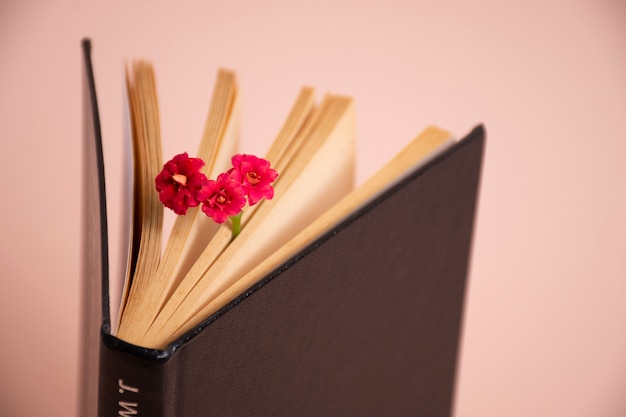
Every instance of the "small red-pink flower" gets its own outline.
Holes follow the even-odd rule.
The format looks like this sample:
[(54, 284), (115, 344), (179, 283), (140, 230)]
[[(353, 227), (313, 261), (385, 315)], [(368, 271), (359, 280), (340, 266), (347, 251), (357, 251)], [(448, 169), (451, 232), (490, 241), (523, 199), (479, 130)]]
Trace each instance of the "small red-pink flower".
[(202, 204), (201, 210), (217, 223), (223, 223), (232, 218), (233, 239), (241, 231), (240, 214), (247, 200), (251, 207), (264, 198), (272, 200), (274, 193), (272, 183), (276, 180), (278, 173), (270, 167), (269, 161), (252, 155), (240, 154), (234, 155), (231, 160), (233, 167), (225, 173), (220, 174), (216, 180), (208, 180), (200, 170), (205, 164), (200, 158), (189, 158), (186, 152), (176, 156), (165, 164), (162, 170), (155, 179), (155, 185), (161, 202), (177, 214), (186, 214), (188, 208)]
[(224, 223), (230, 216), (234, 216), (240, 213), (246, 202), (245, 197), (246, 193), (240, 183), (236, 181), (227, 173), (223, 173), (218, 176), (217, 180), (208, 180), (207, 184), (200, 194), (201, 200), (203, 201), (202, 210), (205, 214), (213, 219), (217, 223)]
[(229, 172), (233, 179), (241, 184), (247, 195), (250, 206), (252, 206), (259, 202), (262, 198), (271, 199), (275, 193), (271, 183), (275, 181), (278, 175), (277, 171), (269, 167), (271, 162), (253, 155), (238, 154), (233, 156), (231, 160), (233, 167)]
[(159, 199), (166, 207), (172, 210), (177, 214), (182, 215), (186, 214), (188, 208), (198, 206), (202, 200), (200, 193), (206, 185), (208, 180), (206, 176), (199, 170), (205, 165), (201, 158), (189, 158), (187, 152), (177, 155), (171, 160), (165, 163), (161, 172), (156, 176), (155, 181), (156, 188), (159, 193)]

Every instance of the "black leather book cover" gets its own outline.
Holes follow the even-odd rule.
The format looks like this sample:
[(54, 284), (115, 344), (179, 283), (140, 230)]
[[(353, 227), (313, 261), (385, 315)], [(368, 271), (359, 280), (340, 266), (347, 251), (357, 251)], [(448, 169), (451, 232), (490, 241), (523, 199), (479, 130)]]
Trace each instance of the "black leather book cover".
[(484, 128), (478, 127), (465, 138), (359, 210), (194, 329), (163, 350), (152, 350), (130, 345), (109, 334), (109, 309), (105, 307), (101, 335), (98, 416), (361, 416), (451, 416), (466, 284), (484, 143)]
[(83, 174), (82, 240), (81, 269), (82, 274), (81, 287), (81, 335), (79, 389), (79, 416), (95, 416), (97, 411), (100, 329), (104, 317), (109, 318), (108, 281), (108, 250), (103, 151), (99, 116), (92, 63), (90, 58), (91, 46), (89, 40), (82, 40), (83, 62), (82, 80), (83, 88), (82, 106), (83, 110), (82, 118), (83, 122), (82, 131), (84, 140), (82, 144), (83, 162), (82, 170)]

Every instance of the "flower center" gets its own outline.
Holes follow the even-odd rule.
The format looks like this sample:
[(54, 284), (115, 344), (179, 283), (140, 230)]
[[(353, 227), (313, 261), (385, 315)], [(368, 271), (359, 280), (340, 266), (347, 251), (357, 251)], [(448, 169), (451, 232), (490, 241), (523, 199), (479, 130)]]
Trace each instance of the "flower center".
[(180, 174), (176, 174), (172, 176), (172, 179), (177, 183), (183, 186), (185, 186), (187, 182), (187, 177), (184, 175)]
[(218, 204), (222, 204), (226, 203), (226, 197), (223, 195), (218, 195), (216, 198), (217, 205)]
[(261, 179), (261, 177), (255, 172), (251, 171), (247, 173), (247, 177), (249, 182), (251, 185), (255, 185), (259, 183)]

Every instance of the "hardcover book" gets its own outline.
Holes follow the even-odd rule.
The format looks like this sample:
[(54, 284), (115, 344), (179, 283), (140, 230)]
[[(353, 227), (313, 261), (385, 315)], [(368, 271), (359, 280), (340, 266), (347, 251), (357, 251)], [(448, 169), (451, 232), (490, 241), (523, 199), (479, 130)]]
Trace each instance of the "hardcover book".
[[(229, 226), (201, 226), (207, 217), (186, 215), (174, 229), (184, 231), (180, 250), (168, 247), (154, 261), (154, 272), (138, 277), (142, 253), (136, 246), (148, 226), (136, 227), (146, 216), (137, 199), (134, 203), (129, 272), (118, 317), (113, 320), (110, 308), (107, 229), (102, 139), (89, 40), (83, 42), (84, 62), (85, 108), (84, 327), (82, 415), (115, 416), (382, 416), (451, 416), (464, 303), (485, 137), (482, 125), (457, 141), (445, 130), (430, 126), (409, 143), (406, 149), (374, 176), (355, 189), (338, 181), (337, 191), (323, 193), (333, 181), (320, 179), (320, 191), (308, 201), (297, 189), (325, 168), (332, 173), (353, 170), (354, 111), (351, 99), (331, 95), (315, 106), (309, 89), (303, 89), (269, 153), (279, 169), (274, 198), (244, 212), (241, 233), (233, 239), (220, 237)], [(226, 71), (218, 75), (205, 135), (214, 135), (221, 146), (207, 152), (218, 167), (222, 147), (230, 151), (230, 134), (236, 130), (237, 101), (233, 75)], [(128, 83), (134, 136), (148, 130), (138, 120), (145, 90), (138, 72), (131, 72)], [(165, 257), (181, 261), (191, 256), (202, 260), (202, 270), (196, 274), (198, 260), (182, 269), (174, 265), (160, 282)], [(211, 240), (196, 248), (183, 248), (199, 227), (213, 228)], [(135, 139), (135, 186), (148, 177), (137, 170), (140, 147)], [(288, 224), (283, 231), (272, 218)], [(134, 197), (148, 198), (135, 188)], [(158, 154), (148, 150), (144, 161)], [(239, 262), (242, 251), (249, 257)]]

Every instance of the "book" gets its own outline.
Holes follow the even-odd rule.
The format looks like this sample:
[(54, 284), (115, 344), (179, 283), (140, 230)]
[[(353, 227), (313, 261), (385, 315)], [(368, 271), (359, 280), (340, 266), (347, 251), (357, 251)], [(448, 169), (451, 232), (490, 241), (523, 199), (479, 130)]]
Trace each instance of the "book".
[[(166, 331), (168, 320), (148, 339), (142, 329), (136, 339), (113, 335), (109, 299), (106, 210), (102, 141), (91, 58), (91, 43), (83, 41), (85, 65), (85, 234), (90, 244), (85, 246), (85, 347), (83, 357), (83, 415), (222, 416), (412, 415), (449, 416), (452, 409), (464, 300), (485, 137), (484, 128), (479, 125), (459, 141), (446, 131), (435, 127), (426, 128), (407, 148), (369, 180), (346, 195), (334, 197), (307, 221), (297, 225), (295, 235), (280, 238), (281, 243), (242, 269), (237, 264), (208, 299), (194, 298), (189, 314)], [(287, 164), (282, 174), (288, 180), (275, 186), (286, 195), (262, 204), (228, 247), (246, 251), (255, 246), (253, 237), (243, 235), (244, 230), (263, 231), (263, 219), (278, 207), (279, 218), (285, 214), (281, 201), (299, 201), (298, 181), (321, 167), (308, 144), (309, 133), (302, 135), (305, 151), (295, 151), (292, 161), (310, 157), (314, 162)], [(335, 163), (351, 168), (354, 112), (351, 99), (331, 96), (316, 108), (327, 109), (304, 117), (298, 131), (310, 132), (306, 121), (321, 119), (319, 150), (327, 143), (339, 143), (346, 152)], [(295, 110), (310, 107), (307, 89), (299, 97), (279, 137), (288, 129)], [(147, 319), (150, 327), (166, 307), (168, 301)], [(227, 114), (236, 114), (236, 98), (225, 99), (234, 106)], [(227, 264), (236, 264), (238, 252), (234, 250)], [(294, 166), (302, 168), (302, 174), (287, 174)], [(129, 297), (122, 305), (122, 316), (129, 310)], [(155, 291), (171, 297), (172, 289)], [(137, 254), (129, 255), (130, 263), (137, 262)], [(229, 131), (227, 121), (218, 131)], [(130, 295), (134, 281), (123, 292)], [(217, 280), (228, 267), (222, 265)], [(328, 152), (319, 157), (325, 163)]]

